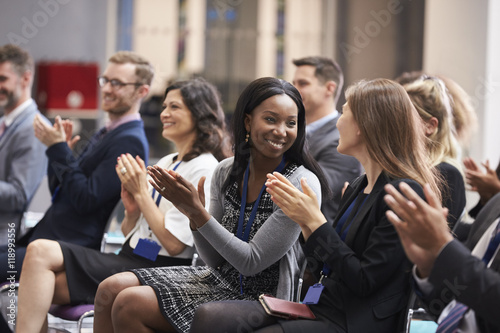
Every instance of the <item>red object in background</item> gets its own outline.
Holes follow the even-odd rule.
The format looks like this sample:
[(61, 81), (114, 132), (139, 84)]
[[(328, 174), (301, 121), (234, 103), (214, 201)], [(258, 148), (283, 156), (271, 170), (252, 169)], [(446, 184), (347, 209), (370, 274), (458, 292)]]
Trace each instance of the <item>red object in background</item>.
[(41, 62), (37, 64), (37, 89), (36, 98), (39, 108), (50, 115), (61, 114), (68, 114), (83, 117), (94, 117), (97, 111), (98, 101), (97, 89), (98, 65), (94, 63), (51, 62)]

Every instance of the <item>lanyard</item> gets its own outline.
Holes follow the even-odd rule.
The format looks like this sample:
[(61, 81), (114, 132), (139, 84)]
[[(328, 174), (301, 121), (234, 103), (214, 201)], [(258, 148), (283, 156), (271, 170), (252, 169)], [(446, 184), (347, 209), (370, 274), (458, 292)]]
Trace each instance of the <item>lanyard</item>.
[[(264, 183), (259, 193), (258, 197), (253, 206), (250, 216), (246, 225), (244, 234), (243, 235), (244, 214), (246, 205), (248, 184), (249, 170), (250, 163), (249, 161), (245, 172), (243, 185), (241, 205), (237, 231), (237, 237), (243, 241), (248, 242), (249, 236), (250, 231), (255, 218), (260, 200), (263, 193), (266, 187)], [(285, 165), (285, 160), (284, 156), (282, 160), (274, 171), (281, 172)]]
[(359, 212), (361, 208), (364, 204), (368, 198), (368, 194), (364, 194), (360, 192), (357, 197), (350, 205), (346, 211), (340, 219), (336, 227), (336, 231), (339, 235), (344, 242), (352, 222)]
[[(246, 205), (248, 185), (249, 170), (250, 162), (249, 162), (246, 169), (244, 176), (241, 205), (237, 231), (236, 236), (243, 241), (248, 242), (249, 236), (250, 231), (255, 218), (261, 197), (265, 188), (266, 188), (265, 183), (262, 187), (259, 193), (257, 200), (254, 202), (251, 213), (246, 225), (244, 235), (243, 232), (244, 214)], [(280, 172), (284, 169), (285, 165), (285, 158), (284, 155), (278, 167), (273, 171)], [(240, 293), (243, 294), (243, 290), (242, 273), (239, 277), (240, 285)]]
[[(158, 207), (159, 207), (159, 204), (161, 200), (162, 196), (159, 194), (155, 202)], [(182, 162), (182, 161), (183, 160), (179, 161), (180, 162), (176, 164), (172, 170), (175, 171)], [(152, 196), (153, 200), (154, 200), (156, 193), (155, 187), (154, 189), (153, 187)]]
[[(359, 211), (368, 198), (367, 194), (363, 199), (361, 191), (356, 200), (352, 202), (348, 209), (341, 218), (337, 226), (336, 231), (339, 235), (344, 242), (351, 225), (352, 220), (356, 217)], [(322, 270), (319, 284), (321, 284), (323, 278), (327, 277), (331, 271), (331, 269), (325, 262)], [(343, 227), (345, 229), (342, 231)], [(348, 217), (346, 218), (347, 213)]]

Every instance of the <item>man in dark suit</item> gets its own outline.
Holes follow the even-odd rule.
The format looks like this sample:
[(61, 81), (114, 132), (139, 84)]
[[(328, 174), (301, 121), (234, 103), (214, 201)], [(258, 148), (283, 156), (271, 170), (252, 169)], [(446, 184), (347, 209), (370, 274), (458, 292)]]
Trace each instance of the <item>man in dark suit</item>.
[(385, 199), (393, 211), (388, 212), (388, 217), (397, 230), (408, 258), (415, 264), (414, 275), (418, 288), (417, 293), (428, 307), (428, 311), (438, 318), (438, 332), (450, 332), (457, 328), (460, 332), (479, 332), (488, 333), (500, 331), (500, 317), (498, 313), (500, 302), (500, 194), (491, 198), (477, 216), (464, 246), (450, 234), (446, 221), (446, 214), (441, 207), (440, 201), (432, 194), (428, 186), (424, 190), (428, 204), (402, 183), (400, 188), (406, 199), (391, 186), (386, 186), (387, 195)]
[(331, 59), (322, 57), (306, 57), (292, 61), (297, 67), (292, 82), (301, 94), (305, 108), (307, 125), (306, 130), (309, 150), (322, 169), (328, 181), (333, 197), (323, 199), (321, 210), (331, 224), (337, 215), (342, 189), (345, 182), (350, 182), (361, 174), (361, 165), (355, 158), (338, 153), (337, 148), (339, 141), (339, 134), (336, 124), (340, 115), (336, 108), (343, 84), (343, 72), (337, 63)]
[(40, 113), (36, 104), (31, 97), (31, 90), (34, 73), (34, 67), (32, 58), (28, 53), (15, 45), (8, 44), (0, 47), (0, 113), (4, 113), (0, 120), (0, 245), (6, 245), (14, 242), (19, 233), (19, 226), (22, 216), (45, 174), (47, 162), (45, 154), (45, 146), (35, 137), (32, 125), (35, 115), (41, 117), (44, 121), (49, 122)]
[(8, 256), (8, 249), (4, 248), (0, 254), (0, 278), (2, 282), (19, 276), (27, 245), (32, 241), (39, 238), (67, 241), (94, 249), (99, 249), (104, 229), (109, 216), (120, 197), (121, 185), (115, 170), (116, 163), (121, 154), (129, 153), (133, 156), (137, 155), (146, 160), (148, 156), (148, 145), (139, 111), (142, 99), (148, 94), (153, 76), (153, 68), (147, 60), (132, 52), (121, 51), (112, 56), (105, 71), (98, 81), (101, 87), (102, 109), (110, 116), (107, 125), (89, 138), (76, 143), (72, 138), (71, 122), (63, 121), (57, 116), (52, 127), (36, 116), (33, 125), (36, 137), (47, 147), (49, 184), (52, 195), (52, 204), (38, 224), (25, 236), (16, 243), (14, 256)]

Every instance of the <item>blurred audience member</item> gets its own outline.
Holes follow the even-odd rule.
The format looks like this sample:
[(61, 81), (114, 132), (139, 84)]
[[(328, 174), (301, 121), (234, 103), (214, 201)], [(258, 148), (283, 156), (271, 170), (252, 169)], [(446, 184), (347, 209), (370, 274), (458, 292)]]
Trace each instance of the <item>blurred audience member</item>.
[(16, 46), (8, 44), (0, 47), (0, 113), (4, 113), (0, 120), (0, 246), (11, 244), (19, 237), (19, 225), (25, 211), (46, 172), (47, 160), (45, 154), (45, 146), (35, 137), (32, 125), (35, 115), (39, 116), (42, 121), (49, 122), (40, 113), (36, 104), (31, 97), (31, 91), (34, 74), (34, 67), (33, 60), (27, 52)]
[(423, 121), (423, 129), (427, 138), (427, 149), (432, 165), (436, 166), (442, 177), (444, 182), (442, 189), (443, 205), (449, 209), (448, 221), (451, 229), (464, 212), (466, 200), (464, 178), (460, 170), (462, 169), (461, 163), (458, 157), (458, 145), (454, 133), (454, 126), (452, 120), (452, 112), (450, 99), (443, 81), (435, 77), (429, 77), (424, 75), (412, 82), (403, 85)]
[(42, 219), (30, 232), (17, 241), (15, 251), (15, 260), (9, 260), (7, 247), (0, 248), (0, 281), (5, 281), (13, 276), (19, 277), (27, 246), (31, 241), (41, 238), (64, 241), (99, 250), (107, 219), (120, 198), (121, 184), (115, 170), (116, 158), (127, 152), (144, 160), (148, 157), (148, 145), (141, 118), (138, 111), (142, 100), (148, 93), (153, 76), (152, 66), (143, 57), (131, 52), (121, 51), (111, 57), (103, 75), (99, 80), (102, 90), (102, 108), (109, 115), (109, 123), (89, 139), (85, 149), (72, 149), (76, 140), (72, 136), (72, 123), (56, 117), (53, 127), (43, 121), (41, 117), (35, 116), (33, 124), (36, 137), (47, 147), (49, 184), (52, 195), (52, 203)]

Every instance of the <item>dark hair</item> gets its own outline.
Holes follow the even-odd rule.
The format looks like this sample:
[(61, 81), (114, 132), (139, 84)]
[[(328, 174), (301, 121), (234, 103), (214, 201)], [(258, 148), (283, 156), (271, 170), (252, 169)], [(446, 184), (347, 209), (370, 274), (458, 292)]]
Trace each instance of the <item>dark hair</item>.
[(311, 66), (315, 67), (315, 76), (321, 83), (325, 83), (328, 81), (332, 81), (336, 83), (336, 90), (334, 96), (334, 100), (336, 104), (341, 94), (344, 81), (343, 74), (341, 67), (334, 60), (330, 58), (317, 56), (311, 56), (298, 59), (292, 61), (295, 66)]
[(426, 75), (421, 71), (413, 71), (409, 72), (404, 72), (393, 80), (403, 85), (414, 82), (415, 81), (419, 79), (424, 75)]
[(194, 143), (191, 149), (183, 158), (184, 161), (188, 161), (206, 152), (210, 152), (219, 161), (231, 155), (229, 139), (225, 129), (225, 116), (221, 106), (219, 93), (213, 85), (202, 78), (197, 78), (189, 80), (175, 82), (166, 89), (165, 96), (172, 90), (179, 90), (184, 103), (191, 113), (194, 121), (197, 135)]
[(321, 169), (315, 160), (312, 158), (306, 145), (305, 126), (305, 111), (300, 94), (296, 88), (290, 83), (280, 79), (269, 77), (265, 77), (254, 80), (243, 91), (238, 99), (232, 120), (232, 125), (235, 153), (234, 161), (230, 175), (223, 186), (223, 191), (233, 182), (241, 182), (242, 178), (250, 157), (250, 147), (249, 143), (245, 142), (246, 133), (245, 124), (245, 114), (251, 114), (254, 109), (264, 101), (269, 98), (276, 95), (287, 95), (292, 99), (298, 108), (297, 137), (290, 149), (283, 154), (287, 160), (302, 165), (313, 172), (319, 178), (321, 185), (324, 198), (331, 197), (330, 192), (327, 186), (327, 182)]
[(7, 44), (0, 47), (0, 64), (7, 62), (11, 63), (13, 69), (18, 76), (22, 76), (25, 72), (29, 71), (33, 72), (34, 65), (33, 60), (29, 53), (17, 46), (12, 44)]

